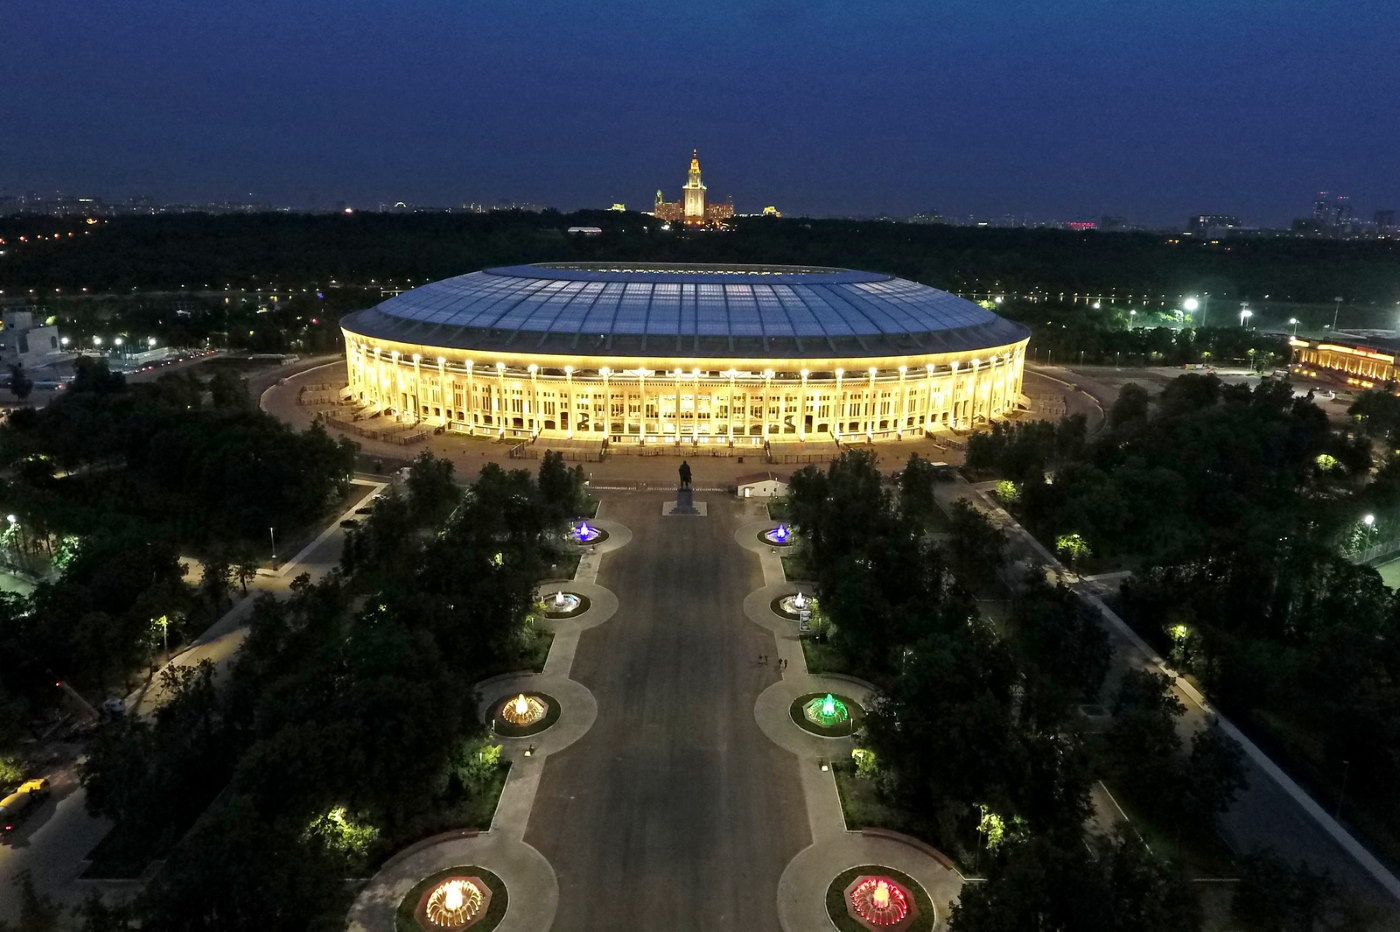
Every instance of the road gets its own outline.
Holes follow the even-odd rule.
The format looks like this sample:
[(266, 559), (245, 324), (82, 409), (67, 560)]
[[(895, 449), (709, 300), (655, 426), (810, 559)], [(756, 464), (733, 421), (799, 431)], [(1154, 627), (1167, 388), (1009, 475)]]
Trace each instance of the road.
[[(49, 800), (19, 827), (12, 846), (0, 847), (0, 921), (17, 921), (18, 902), (10, 893), (12, 881), (23, 871), (29, 871), (39, 890), (70, 906), (86, 897), (88, 890), (105, 886), (79, 880), (87, 856), (111, 827), (110, 822), (87, 815), (84, 794), (71, 767), (48, 774), (55, 791)], [(381, 486), (363, 482), (343, 514), (336, 516), (316, 539), (274, 573), (264, 569), (249, 586), (249, 593), (169, 663), (175, 666), (189, 666), (210, 659), (221, 673), (227, 670), (246, 634), (245, 619), (255, 597), (261, 593), (286, 594), (292, 581), (304, 571), (317, 581), (339, 563), (345, 533), (339, 523)], [(136, 690), (127, 700), (127, 709), (148, 715), (162, 700), (157, 688)]]
[(812, 840), (795, 756), (767, 739), (755, 721), (756, 696), (778, 680), (774, 666), (757, 664), (758, 655), (778, 656), (774, 636), (744, 618), (743, 597), (763, 584), (756, 556), (741, 552), (733, 541), (738, 505), (731, 497), (705, 493), (709, 517), (661, 517), (661, 493), (606, 497), (603, 516), (631, 527), (634, 543), (604, 557), (598, 582), (617, 593), (620, 609), (609, 622), (582, 634), (571, 675), (595, 693), (598, 721), (580, 742), (548, 758), (525, 838), (552, 863), (560, 883), (555, 932), (649, 928), (679, 932), (724, 929), (764, 932), (779, 929), (775, 891), (784, 866)]

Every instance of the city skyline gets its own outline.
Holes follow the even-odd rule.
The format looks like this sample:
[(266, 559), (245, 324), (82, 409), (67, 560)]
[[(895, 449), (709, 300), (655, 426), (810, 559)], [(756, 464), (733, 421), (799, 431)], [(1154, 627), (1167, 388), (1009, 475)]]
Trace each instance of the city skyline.
[[(0, 14), (10, 34), (28, 36), (0, 66), (11, 93), (7, 122), (19, 144), (0, 154), (0, 178), (9, 192), (56, 189), (152, 195), (164, 201), (255, 199), (302, 208), (401, 201), (431, 205), (498, 195), (569, 208), (646, 203), (681, 155), (698, 146), (725, 182), (714, 192), (747, 210), (774, 203), (791, 215), (907, 215), (935, 207), (947, 216), (1126, 217), (1141, 225), (1179, 225), (1190, 213), (1231, 213), (1268, 228), (1305, 215), (1308, 191), (1348, 191), (1369, 213), (1400, 202), (1388, 155), (1400, 145), (1400, 130), (1380, 117), (1376, 92), (1398, 69), (1384, 44), (1400, 17), (1382, 4), (1353, 5), (1340, 20), (1324, 5), (1286, 4), (1265, 18), (1239, 3), (1183, 4), (1143, 13), (1096, 2), (1051, 10), (990, 10), (956, 3), (933, 13), (905, 4), (856, 13), (828, 4), (717, 4), (680, 17), (642, 5), (523, 13), (502, 3), (401, 12), (384, 4), (360, 1), (322, 10), (234, 10), (149, 4), (129, 9), (80, 2), (87, 12), (60, 23), (36, 10)], [(655, 37), (679, 30), (724, 37), (683, 68)], [(657, 124), (660, 111), (681, 112), (680, 124)]]

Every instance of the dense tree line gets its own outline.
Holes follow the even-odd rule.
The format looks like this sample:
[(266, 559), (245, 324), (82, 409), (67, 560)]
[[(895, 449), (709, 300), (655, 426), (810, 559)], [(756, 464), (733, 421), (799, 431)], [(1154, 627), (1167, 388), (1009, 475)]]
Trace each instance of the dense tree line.
[[(1092, 781), (1103, 778), (1147, 788), (1159, 797), (1162, 820), (1210, 828), (1242, 787), (1239, 749), (1213, 729), (1184, 744), (1175, 731), (1180, 710), (1160, 677), (1129, 673), (1112, 694), (1113, 722), (1103, 740), (1091, 744), (1081, 726), (1079, 703), (1098, 701), (1110, 666), (1108, 638), (1097, 615), (1072, 590), (1034, 574), (1021, 579), (1004, 571), (1005, 538), (978, 509), (958, 500), (940, 522), (932, 489), (937, 470), (913, 456), (892, 485), (884, 482), (869, 455), (857, 452), (840, 457), (824, 471), (809, 467), (793, 475), (789, 509), (818, 575), (823, 632), (851, 670), (872, 679), (881, 690), (863, 733), (879, 792), (901, 815), (901, 825), (929, 838), (990, 880), (967, 894), (952, 927), (960, 930), (1125, 928), (1162, 929), (1199, 928), (1199, 908), (1177, 870), (1133, 835), (1085, 838)], [(1009, 581), (1013, 595), (1008, 615), (996, 625), (979, 613), (971, 594), (1003, 590)], [(1082, 423), (1071, 422), (1048, 434), (1049, 444), (1077, 450), (1086, 442)]]
[[(133, 722), (104, 736), (82, 774), (93, 810), (118, 819), (118, 825), (176, 845), (165, 869), (125, 918), (146, 927), (196, 929), (339, 928), (346, 908), (344, 877), (359, 875), (411, 840), (450, 827), (500, 780), (499, 756), (477, 714), (473, 681), (519, 666), (533, 637), (534, 585), (561, 538), (554, 515), (576, 509), (581, 488), (572, 484), (543, 489), (528, 473), (489, 466), (465, 493), (451, 481), (451, 465), (424, 455), (413, 464), (405, 493), (384, 493), (359, 531), (362, 548), (349, 574), (333, 573), (317, 585), (299, 578), (289, 600), (260, 597), (227, 688), (214, 690), (204, 668), (186, 672), (175, 697), (151, 723)], [(367, 572), (390, 533), (399, 554), (390, 572)], [(200, 812), (216, 793), (219, 798), (186, 835), (190, 811)], [(569, 472), (556, 457), (544, 472)]]
[[(269, 526), (288, 536), (323, 517), (326, 506), (345, 491), (352, 467), (353, 448), (315, 428), (300, 434), (252, 407), (241, 381), (224, 372), (204, 383), (187, 373), (173, 373), (152, 384), (128, 385), (100, 363), (83, 362), (70, 389), (43, 409), (17, 409), (0, 428), (0, 501), (7, 519), (0, 537), (0, 556), (11, 566), (41, 579), (31, 596), (0, 599), (0, 702), (24, 710), (12, 731), (24, 733), (30, 720), (52, 709), (72, 710), (61, 683), (98, 702), (113, 693), (125, 695), (128, 676), (152, 660), (161, 646), (177, 646), (226, 609), (235, 578), (245, 587), (265, 550)], [(195, 553), (205, 562), (198, 586), (185, 583), (180, 553)], [(7, 759), (17, 737), (0, 734), (0, 758)]]
[[(1394, 242), (1343, 242), (1291, 239), (1239, 239), (1225, 249), (1154, 234), (970, 228), (846, 220), (740, 218), (734, 236), (692, 236), (661, 231), (659, 222), (644, 215), (591, 211), (568, 213), (384, 214), (210, 216), (196, 215), (114, 218), (88, 229), (77, 222), (24, 217), (0, 219), (0, 235), (9, 238), (28, 232), (92, 229), (88, 235), (27, 243), (6, 259), (5, 288), (88, 288), (93, 291), (285, 283), (403, 279), (427, 282), (487, 266), (522, 262), (595, 259), (836, 265), (883, 271), (953, 290), (1098, 294), (1203, 292), (1245, 300), (1271, 295), (1293, 301), (1330, 302), (1338, 294), (1362, 302), (1393, 304), (1400, 251)], [(578, 223), (602, 227), (601, 237), (565, 237), (563, 230)]]
[[(1400, 601), (1372, 568), (1354, 562), (1356, 554), (1393, 535), (1400, 518), (1400, 464), (1387, 456), (1373, 472), (1370, 439), (1352, 431), (1330, 429), (1322, 412), (1282, 382), (1226, 388), (1211, 376), (1183, 375), (1154, 398), (1137, 386), (1125, 387), (1101, 436), (1070, 445), (1060, 443), (1066, 424), (1003, 424), (969, 442), (968, 468), (1009, 478), (1001, 491), (1008, 505), (1042, 541), (1082, 560), (1095, 556), (1137, 570), (1121, 591), (1123, 614), (1179, 667), (1193, 674), (1211, 695), (1324, 799), (1335, 798), (1345, 772), (1349, 803), (1366, 811), (1360, 823), (1385, 850), (1400, 829), (1400, 812), (1391, 789), (1400, 778), (1399, 651)], [(1353, 408), (1359, 427), (1389, 445), (1392, 405), (1378, 395), (1362, 397)]]

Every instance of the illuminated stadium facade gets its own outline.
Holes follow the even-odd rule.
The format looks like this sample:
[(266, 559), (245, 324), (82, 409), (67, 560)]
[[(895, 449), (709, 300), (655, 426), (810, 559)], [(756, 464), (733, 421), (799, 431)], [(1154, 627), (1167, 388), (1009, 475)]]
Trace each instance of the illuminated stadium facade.
[(1013, 409), (1020, 400), (1027, 329), (950, 293), (882, 274), (826, 267), (617, 264), (541, 264), (482, 270), (410, 290), (343, 319), (350, 397), (401, 420), (419, 421), (478, 436), (569, 438), (624, 444), (720, 444), (757, 447), (769, 442), (892, 440), (941, 430), (967, 428)]

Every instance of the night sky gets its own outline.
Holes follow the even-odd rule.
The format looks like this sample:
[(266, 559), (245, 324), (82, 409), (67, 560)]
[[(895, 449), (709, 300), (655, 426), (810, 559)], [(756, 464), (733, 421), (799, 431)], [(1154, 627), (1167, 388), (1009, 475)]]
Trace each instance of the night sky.
[(570, 208), (623, 202), (645, 210), (658, 187), (677, 198), (692, 147), (699, 147), (711, 195), (733, 195), (740, 212), (772, 204), (789, 213), (874, 215), (922, 210), (1067, 219), (1118, 213), (1133, 222), (1181, 224), (1190, 212), (1228, 212), (1267, 226), (1309, 212), (1312, 192), (1324, 188), (1349, 194), (1361, 217), (1400, 202), (1400, 5), (1391, 0), (1178, 0), (1066, 0), (1062, 2), (709, 0), (702, 3), (535, 0), (266, 0), (150, 2), (139, 0), (11, 0), (0, 5), (0, 190), (154, 196), (166, 200), (254, 199), (305, 206), (512, 199)]

